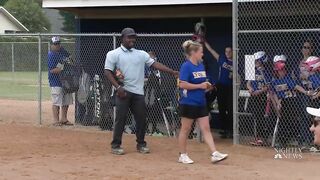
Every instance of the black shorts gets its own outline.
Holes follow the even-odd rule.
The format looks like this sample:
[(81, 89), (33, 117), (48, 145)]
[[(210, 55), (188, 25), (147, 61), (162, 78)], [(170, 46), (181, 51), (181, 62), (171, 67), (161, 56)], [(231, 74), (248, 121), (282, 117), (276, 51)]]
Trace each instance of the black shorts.
[(180, 117), (186, 117), (184, 118), (194, 119), (201, 118), (207, 116), (208, 116), (208, 111), (206, 106), (202, 106), (185, 105), (181, 105), (180, 103), (179, 109), (179, 113)]

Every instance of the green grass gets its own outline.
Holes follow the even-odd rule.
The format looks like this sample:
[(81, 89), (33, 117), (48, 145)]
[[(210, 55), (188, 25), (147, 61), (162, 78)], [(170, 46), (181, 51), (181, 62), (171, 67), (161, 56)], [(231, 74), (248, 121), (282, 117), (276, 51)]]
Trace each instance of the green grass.
[[(38, 98), (39, 89), (38, 82), (38, 72), (14, 72), (16, 73), (9, 72), (5, 72), (1, 71), (0, 74), (0, 98), (3, 99), (29, 100), (37, 100)], [(51, 96), (50, 95), (50, 89), (48, 83), (48, 77), (47, 72), (42, 72), (42, 99), (45, 100), (49, 100)]]

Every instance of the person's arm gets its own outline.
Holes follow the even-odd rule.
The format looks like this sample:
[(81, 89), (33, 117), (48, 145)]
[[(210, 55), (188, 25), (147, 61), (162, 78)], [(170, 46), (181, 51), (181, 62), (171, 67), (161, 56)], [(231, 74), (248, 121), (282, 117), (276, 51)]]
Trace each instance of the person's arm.
[(248, 90), (250, 94), (254, 91), (251, 85), (251, 81), (247, 81), (247, 84), (246, 85)]
[(150, 51), (152, 52), (146, 53), (145, 52), (144, 56), (146, 63), (148, 67), (152, 67), (163, 72), (166, 72), (173, 75), (177, 78), (179, 76), (179, 72), (177, 71), (175, 71), (159, 62), (155, 61), (155, 59), (157, 59), (154, 52)]
[(60, 74), (62, 70), (62, 69), (57, 67), (55, 68), (50, 70), (50, 73), (56, 74)]
[(116, 65), (116, 58), (109, 52), (106, 57), (105, 64), (105, 69), (104, 74), (105, 76), (111, 83), (116, 89), (116, 93), (120, 98), (124, 98), (126, 95), (126, 93), (124, 89), (117, 81), (114, 76), (113, 70), (115, 69)]
[(281, 115), (281, 110), (282, 106), (281, 103), (281, 99), (279, 99), (276, 93), (272, 92), (270, 92), (270, 99), (273, 105), (275, 112), (279, 118)]
[(108, 79), (115, 88), (119, 88), (120, 86), (114, 76), (114, 75), (113, 71), (109, 70), (110, 69), (105, 69), (104, 72), (105, 77)]
[(220, 56), (219, 53), (218, 53), (211, 47), (209, 43), (205, 42), (205, 46), (215, 59), (218, 61)]
[(175, 71), (170, 68), (169, 68), (161, 63), (157, 62), (154, 62), (151, 66), (154, 68), (163, 72), (166, 72), (171, 74), (175, 76), (176, 77), (180, 76), (179, 75), (179, 72), (177, 71)]
[(207, 82), (204, 82), (200, 84), (194, 84), (184, 81), (180, 81), (179, 83), (179, 87), (182, 89), (190, 90), (199, 89), (205, 89), (205, 90), (210, 88), (211, 87), (211, 83)]
[(312, 95), (311, 94), (311, 91), (307, 91), (302, 87), (300, 85), (296, 85), (295, 88), (295, 90), (299, 91), (299, 92), (308, 96)]
[(212, 86), (211, 83), (207, 82), (204, 82), (200, 84), (195, 84), (188, 82), (190, 81), (190, 77), (192, 73), (189, 68), (186, 64), (183, 64), (180, 69), (179, 80), (179, 88), (189, 90), (199, 89), (203, 89), (207, 90), (208, 89)]

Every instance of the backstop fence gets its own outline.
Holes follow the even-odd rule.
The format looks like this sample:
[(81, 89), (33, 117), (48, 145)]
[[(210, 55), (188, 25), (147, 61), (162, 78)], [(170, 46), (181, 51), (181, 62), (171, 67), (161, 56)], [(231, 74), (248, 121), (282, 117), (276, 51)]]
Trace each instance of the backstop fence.
[[(319, 100), (314, 92), (319, 87), (320, 79), (320, 75), (318, 71), (310, 71), (310, 67), (305, 62), (313, 56), (319, 56), (320, 44), (320, 1), (314, 0), (293, 0), (266, 1), (254, 0), (234, 0), (233, 5), (234, 41), (233, 45), (235, 58), (234, 75), (234, 128), (235, 132), (234, 137), (235, 143), (279, 147), (295, 146), (304, 147), (309, 147), (313, 145), (312, 136), (309, 129), (312, 123), (312, 118), (306, 111), (306, 107), (310, 106), (319, 108)], [(235, 81), (240, 78), (240, 82)], [(262, 55), (264, 51), (266, 56)]]
[[(6, 102), (1, 102), (11, 104), (28, 100), (33, 101), (34, 109), (25, 117), (16, 118), (22, 121), (30, 115), (39, 124), (53, 124), (50, 100), (51, 100), (50, 89), (48, 79), (48, 53), (50, 50), (50, 39), (55, 34), (6, 34), (1, 36), (0, 43), (0, 77), (1, 91), (0, 99), (9, 100)], [(78, 93), (74, 93), (75, 103), (74, 115), (76, 124), (86, 126), (98, 126), (104, 130), (112, 130), (115, 113), (114, 104), (114, 90), (109, 82), (104, 75), (104, 66), (107, 52), (120, 46), (120, 34), (59, 34), (62, 46), (71, 56), (77, 67), (77, 75), (85, 86), (86, 90), (80, 96), (80, 102)], [(148, 133), (157, 135), (162, 134), (171, 136), (175, 134), (179, 119), (177, 113), (177, 94), (176, 79), (171, 75), (157, 71), (151, 68), (146, 68), (145, 73), (145, 99), (147, 111)], [(137, 38), (136, 48), (154, 52), (158, 61), (175, 70), (179, 70), (180, 66), (185, 60), (182, 48), (182, 43), (186, 40), (190, 39), (192, 34), (139, 34)], [(135, 125), (133, 120), (133, 116), (129, 112), (127, 125), (125, 131), (132, 134), (135, 130)], [(24, 114), (24, 107), (32, 104), (25, 104), (18, 114)], [(18, 116), (17, 112), (12, 110), (11, 116)]]

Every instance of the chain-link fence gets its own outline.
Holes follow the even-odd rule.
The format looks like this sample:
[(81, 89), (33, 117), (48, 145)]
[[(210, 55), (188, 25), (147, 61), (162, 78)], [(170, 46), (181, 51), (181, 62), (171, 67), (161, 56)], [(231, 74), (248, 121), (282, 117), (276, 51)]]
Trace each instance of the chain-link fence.
[(275, 1), (237, 0), (233, 1), (234, 9), (234, 24), (235, 39), (234, 47), (237, 53), (236, 65), (237, 75), (242, 82), (238, 83), (234, 82), (240, 90), (235, 92), (235, 132), (236, 142), (260, 146), (264, 146), (285, 147), (289, 146), (308, 147), (312, 146), (312, 136), (309, 130), (312, 117), (307, 114), (306, 107), (311, 106), (319, 108), (319, 99), (310, 97), (320, 82), (318, 82), (320, 76), (318, 72), (311, 72), (309, 68), (305, 63), (310, 56), (319, 56), (320, 30), (320, 15), (319, 11), (320, 7), (320, 1), (315, 0), (301, 1), (287, 1), (289, 0)]
[[(17, 34), (13, 35), (5, 35), (1, 37), (0, 48), (0, 80), (1, 86), (0, 101), (4, 104), (11, 104), (13, 107), (4, 112), (3, 120), (11, 119), (15, 121), (20, 121), (32, 123), (39, 123), (47, 125), (52, 124), (53, 120), (51, 106), (51, 90), (48, 80), (48, 54), (50, 50), (50, 38), (54, 35), (48, 34)], [(74, 118), (76, 124), (82, 126), (97, 126), (104, 130), (112, 130), (115, 113), (113, 89), (110, 82), (104, 77), (104, 66), (106, 55), (109, 51), (119, 47), (121, 38), (119, 34), (60, 34), (61, 44), (68, 54), (69, 53), (74, 61), (76, 71), (75, 75), (80, 81), (80, 88), (84, 88), (84, 92), (80, 94), (74, 92), (75, 106), (71, 106), (68, 117), (72, 122)], [(145, 100), (147, 111), (147, 133), (157, 135), (175, 135), (178, 120), (177, 109), (177, 96), (176, 79), (171, 75), (154, 70), (146, 67), (145, 74)], [(178, 70), (185, 59), (181, 46), (183, 42), (191, 37), (191, 34), (139, 34), (137, 39), (136, 48), (144, 50), (147, 52), (152, 51), (156, 54), (157, 60), (162, 63), (173, 69)], [(126, 125), (125, 132), (130, 133), (135, 133), (135, 122), (130, 111)]]

